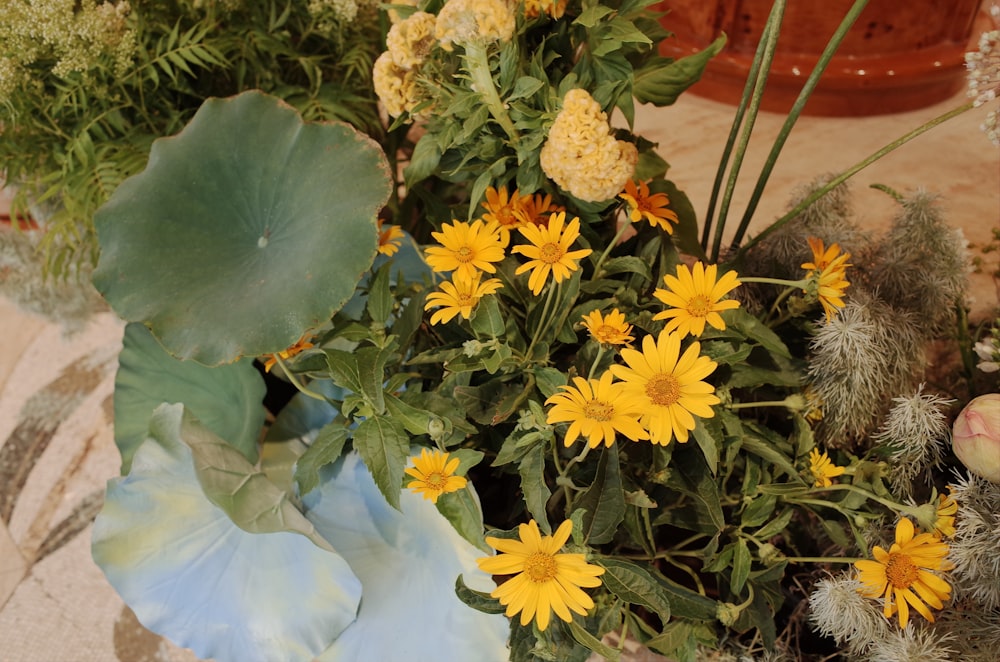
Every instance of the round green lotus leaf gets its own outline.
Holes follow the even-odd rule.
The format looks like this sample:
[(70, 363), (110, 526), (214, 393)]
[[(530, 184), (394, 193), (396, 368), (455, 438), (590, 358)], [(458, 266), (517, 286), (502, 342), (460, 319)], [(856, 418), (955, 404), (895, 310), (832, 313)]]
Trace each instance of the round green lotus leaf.
[(227, 365), (208, 367), (192, 361), (180, 361), (164, 351), (146, 327), (136, 322), (126, 325), (114, 390), (114, 434), (122, 459), (122, 474), (128, 474), (133, 456), (146, 437), (152, 412), (163, 402), (180, 403), (214, 433), (232, 444), (253, 464), (258, 459), (257, 442), (264, 422), (265, 412), (262, 402), (265, 395), (265, 383), (249, 358)]
[(146, 169), (122, 183), (94, 218), (102, 253), (92, 281), (123, 319), (145, 323), (172, 355), (210, 365), (226, 364), (242, 356), (275, 353), (292, 345), (304, 332), (327, 321), (350, 297), (362, 274), (371, 266), (377, 246), (376, 214), (388, 198), (390, 183), (387, 161), (377, 143), (343, 123), (304, 123), (293, 107), (253, 90), (228, 99), (209, 99), (179, 135), (154, 141)]

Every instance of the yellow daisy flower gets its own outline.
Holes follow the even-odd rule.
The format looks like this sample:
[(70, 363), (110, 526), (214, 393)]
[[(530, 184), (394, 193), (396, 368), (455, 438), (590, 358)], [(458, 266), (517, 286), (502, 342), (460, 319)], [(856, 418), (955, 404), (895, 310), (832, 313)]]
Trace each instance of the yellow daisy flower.
[(314, 347), (314, 345), (311, 341), (311, 337), (307, 334), (302, 337), (291, 346), (284, 350), (280, 351), (275, 354), (271, 354), (265, 355), (264, 368), (266, 372), (270, 372), (273, 367), (277, 362), (279, 356), (282, 360), (286, 360), (298, 354), (307, 349)]
[(625, 393), (638, 398), (644, 412), (639, 423), (649, 431), (651, 442), (667, 446), (676, 435), (678, 442), (684, 443), (695, 426), (694, 416), (709, 418), (715, 416), (711, 406), (720, 402), (711, 384), (701, 381), (715, 370), (717, 363), (700, 354), (700, 343), (694, 342), (681, 354), (681, 334), (662, 331), (655, 341), (650, 334), (643, 338), (642, 351), (628, 348), (621, 349), (621, 356), (627, 366), (613, 365), (610, 369), (614, 375), (625, 382)]
[(481, 283), (482, 274), (476, 271), (471, 278), (464, 277), (456, 272), (452, 280), (441, 283), (440, 291), (429, 293), (424, 310), (440, 307), (431, 317), (430, 324), (435, 325), (440, 322), (447, 323), (459, 313), (465, 319), (469, 319), (473, 310), (482, 297), (494, 293), (502, 287), (502, 282), (497, 278), (491, 278)]
[(539, 630), (547, 630), (553, 610), (564, 622), (572, 622), (571, 611), (584, 616), (594, 605), (593, 600), (580, 587), (598, 587), (602, 583), (598, 577), (605, 572), (604, 568), (587, 563), (583, 554), (559, 552), (570, 536), (573, 523), (569, 520), (563, 522), (552, 536), (542, 536), (534, 519), (527, 524), (518, 525), (519, 540), (486, 537), (486, 542), (501, 553), (495, 556), (476, 559), (480, 569), (494, 575), (516, 575), (500, 585), (490, 594), (506, 607), (506, 616), (511, 617), (519, 613), (522, 627), (534, 620)]
[(846, 268), (853, 265), (845, 263), (850, 257), (849, 253), (841, 253), (841, 249), (837, 243), (832, 244), (829, 248), (825, 248), (823, 240), (809, 236), (808, 242), (813, 253), (813, 261), (801, 264), (801, 268), (808, 270), (805, 278), (814, 279), (816, 294), (825, 312), (828, 323), (836, 313), (836, 310), (844, 306), (843, 298), (845, 289), (851, 284), (846, 279)]
[(383, 219), (378, 219), (378, 253), (388, 256), (394, 255), (399, 249), (404, 235), (400, 227), (395, 225), (391, 225), (385, 226)]
[(846, 468), (837, 466), (831, 461), (826, 452), (820, 452), (818, 448), (813, 448), (809, 455), (810, 465), (810, 471), (815, 481), (814, 487), (829, 487), (833, 484), (831, 479), (841, 475), (845, 472)]
[(900, 627), (906, 629), (911, 606), (928, 621), (934, 623), (934, 618), (928, 606), (938, 609), (943, 608), (943, 602), (950, 598), (951, 588), (946, 581), (930, 571), (949, 570), (954, 566), (945, 559), (950, 547), (928, 532), (915, 535), (914, 526), (908, 518), (901, 518), (896, 527), (895, 541), (888, 552), (879, 546), (873, 548), (874, 560), (863, 560), (855, 562), (863, 586), (858, 589), (861, 594), (870, 598), (884, 597), (883, 613), (888, 619), (898, 610)]
[(430, 451), (423, 447), (419, 457), (415, 456), (411, 458), (414, 466), (408, 467), (403, 471), (414, 479), (406, 487), (434, 503), (436, 503), (441, 494), (454, 492), (465, 487), (468, 481), (465, 477), (454, 475), (460, 462), (459, 458), (449, 458), (451, 454), (437, 450)]
[(726, 310), (738, 308), (740, 302), (730, 299), (723, 300), (724, 296), (741, 284), (735, 272), (730, 270), (717, 279), (717, 265), (706, 266), (700, 261), (695, 263), (693, 271), (683, 264), (677, 265), (676, 276), (664, 275), (664, 281), (668, 289), (658, 289), (654, 291), (654, 296), (670, 308), (655, 315), (653, 320), (670, 319), (665, 328), (668, 332), (677, 330), (683, 337), (687, 335), (701, 336), (707, 323), (717, 330), (725, 330), (725, 323), (719, 313)]
[(504, 246), (501, 241), (496, 223), (488, 224), (479, 219), (471, 223), (456, 221), (452, 224), (444, 224), (440, 232), (430, 233), (441, 246), (430, 246), (425, 249), (425, 260), (435, 272), (453, 272), (466, 278), (471, 278), (478, 270), (494, 274), (497, 268), (492, 264), (504, 259)]
[(645, 218), (652, 227), (659, 227), (673, 235), (673, 223), (679, 223), (678, 215), (668, 207), (669, 199), (666, 193), (661, 193), (650, 194), (648, 183), (639, 182), (637, 187), (636, 181), (628, 180), (625, 185), (625, 190), (618, 195), (627, 203), (629, 211), (629, 218), (631, 222), (638, 222)]
[(509, 196), (506, 187), (502, 186), (498, 189), (489, 186), (485, 192), (486, 200), (483, 221), (488, 223), (493, 222), (497, 224), (503, 245), (508, 246), (510, 238), (510, 231), (519, 226), (524, 224), (521, 214), (522, 199), (516, 189)]
[(584, 325), (593, 340), (603, 345), (630, 345), (634, 339), (632, 335), (632, 325), (627, 323), (625, 316), (615, 307), (605, 317), (598, 309), (582, 316)]
[(521, 197), (519, 201), (519, 208), (516, 212), (519, 218), (524, 224), (531, 223), (537, 225), (547, 225), (551, 215), (558, 212), (565, 211), (565, 207), (553, 203), (553, 199), (551, 194), (547, 194), (535, 193), (534, 195)]
[(565, 212), (552, 214), (547, 227), (531, 224), (519, 227), (518, 231), (533, 244), (514, 246), (512, 251), (526, 256), (531, 260), (517, 268), (514, 274), (520, 274), (530, 270), (528, 284), (533, 294), (537, 295), (541, 292), (550, 273), (557, 284), (568, 277), (579, 268), (578, 261), (592, 253), (592, 249), (568, 250), (579, 236), (580, 220), (575, 217), (564, 227)]
[(555, 394), (546, 400), (546, 405), (552, 405), (546, 420), (548, 424), (571, 422), (564, 438), (564, 443), (567, 447), (572, 445), (581, 434), (585, 436), (591, 448), (595, 448), (602, 443), (609, 447), (615, 442), (616, 434), (620, 433), (634, 441), (649, 439), (648, 433), (637, 422), (642, 412), (639, 400), (624, 394), (622, 382), (613, 382), (611, 372), (605, 372), (599, 380), (573, 377), (574, 386), (562, 385), (563, 392)]
[(954, 525), (955, 519), (958, 509), (958, 505), (951, 496), (951, 489), (949, 486), (949, 494), (942, 494), (938, 495), (938, 504), (936, 510), (936, 518), (934, 526), (935, 530), (934, 533), (942, 538), (954, 536), (956, 531)]

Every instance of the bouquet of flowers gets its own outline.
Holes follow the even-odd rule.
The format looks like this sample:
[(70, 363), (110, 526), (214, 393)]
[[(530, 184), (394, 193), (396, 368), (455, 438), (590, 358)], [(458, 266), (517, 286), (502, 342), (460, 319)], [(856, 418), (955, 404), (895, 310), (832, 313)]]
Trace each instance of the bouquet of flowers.
[[(122, 183), (94, 219), (102, 250), (93, 282), (128, 325), (115, 386), (115, 431), (123, 462), (94, 528), (93, 557), (142, 623), (202, 656), (223, 660), (551, 660), (620, 659), (629, 640), (677, 660), (811, 650), (902, 660), (917, 646), (936, 654), (989, 655), (1000, 638), (1000, 568), (985, 550), (996, 545), (998, 410), (995, 394), (970, 401), (956, 422), (956, 455), (970, 468), (948, 477), (943, 465), (961, 466), (946, 448), (954, 401), (922, 384), (925, 345), (961, 325), (967, 250), (928, 193), (897, 194), (898, 214), (885, 236), (872, 236), (852, 220), (847, 174), (808, 184), (785, 216), (749, 241), (742, 222), (729, 247), (721, 246), (731, 188), (701, 223), (649, 141), (608, 121), (615, 112), (630, 127), (635, 103), (669, 104), (693, 82), (722, 43), (677, 62), (656, 54), (667, 33), (646, 1), (450, 1), (389, 6), (392, 23), (372, 78), (390, 124), (381, 145), (346, 124), (305, 122), (295, 110), (258, 91), (206, 102), (179, 135), (154, 142), (146, 170)], [(968, 396), (997, 387), (988, 372), (970, 376)], [(998, 344), (986, 336), (976, 347), (986, 364), (997, 359)], [(750, 85), (733, 131), (760, 99)], [(762, 43), (776, 38), (780, 1)]]

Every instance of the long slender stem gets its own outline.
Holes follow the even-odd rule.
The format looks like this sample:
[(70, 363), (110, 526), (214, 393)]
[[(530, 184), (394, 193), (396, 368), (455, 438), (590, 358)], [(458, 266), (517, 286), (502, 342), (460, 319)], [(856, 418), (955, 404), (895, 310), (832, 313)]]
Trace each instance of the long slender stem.
[(865, 560), (860, 558), (838, 557), (781, 557), (781, 560), (787, 561), (790, 563), (853, 563), (860, 560)]
[(497, 91), (490, 68), (487, 53), (487, 45), (478, 43), (470, 42), (465, 45), (465, 58), (466, 66), (470, 76), (473, 88), (480, 94), (491, 115), (500, 125), (508, 136), (512, 144), (516, 146), (520, 140), (520, 136), (503, 103)]
[(596, 263), (594, 269), (594, 274), (591, 280), (596, 281), (601, 275), (601, 268), (615, 246), (617, 246), (622, 237), (631, 226), (632, 222), (627, 219), (617, 231), (615, 236), (602, 253)]
[(764, 51), (761, 69), (758, 74), (748, 108), (747, 115), (736, 150), (720, 207), (718, 222), (716, 226), (711, 255), (711, 262), (717, 262), (720, 251), (723, 233), (737, 180), (758, 113), (776, 47), (786, 0), (775, 0), (764, 31)]
[(796, 217), (806, 208), (854, 175), (904, 144), (942, 123), (959, 115), (973, 108), (973, 102), (968, 102), (933, 119), (891, 142), (849, 168), (809, 195), (791, 210), (775, 221), (740, 247), (733, 262), (738, 262), (749, 249)]
[(275, 361), (282, 369), (284, 373), (296, 389), (305, 395), (312, 398), (326, 402), (330, 402), (327, 398), (309, 389), (303, 385), (295, 374), (289, 369), (284, 361), (278, 354), (274, 354)]
[(734, 146), (763, 60), (767, 33), (770, 28), (770, 23), (765, 23), (754, 57), (750, 65), (745, 85), (738, 105), (732, 123), (716, 174), (703, 226), (701, 244), (704, 251), (708, 251), (708, 245), (715, 209), (725, 176), (726, 169), (732, 150)]
[(738, 247), (746, 232), (777, 159), (793, 127), (833, 56), (857, 18), (867, 5), (868, 0), (856, 0), (828, 42), (816, 65), (810, 74), (787, 116), (764, 164), (743, 216), (734, 236), (732, 246), (734, 250)]

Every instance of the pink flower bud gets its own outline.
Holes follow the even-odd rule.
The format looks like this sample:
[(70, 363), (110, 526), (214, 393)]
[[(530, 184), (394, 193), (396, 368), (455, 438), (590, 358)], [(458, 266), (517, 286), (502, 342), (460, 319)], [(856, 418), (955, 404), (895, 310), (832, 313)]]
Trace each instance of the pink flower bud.
[(953, 450), (958, 459), (973, 473), (992, 482), (1000, 484), (1000, 392), (977, 397), (970, 401), (957, 417), (953, 427)]

